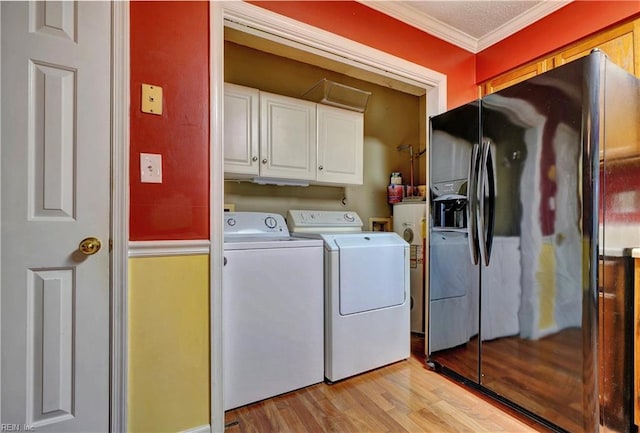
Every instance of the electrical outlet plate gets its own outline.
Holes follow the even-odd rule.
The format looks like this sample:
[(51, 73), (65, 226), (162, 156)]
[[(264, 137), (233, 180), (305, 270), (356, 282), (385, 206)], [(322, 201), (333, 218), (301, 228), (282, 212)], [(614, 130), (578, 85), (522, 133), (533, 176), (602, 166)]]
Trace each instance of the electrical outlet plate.
[(141, 181), (143, 183), (162, 183), (162, 155), (158, 154), (140, 153), (140, 159)]

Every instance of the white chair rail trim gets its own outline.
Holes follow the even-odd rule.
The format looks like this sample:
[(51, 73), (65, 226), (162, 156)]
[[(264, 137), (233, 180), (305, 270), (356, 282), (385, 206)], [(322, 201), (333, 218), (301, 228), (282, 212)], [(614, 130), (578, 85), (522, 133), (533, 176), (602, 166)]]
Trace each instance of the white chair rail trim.
[(128, 258), (141, 257), (155, 257), (174, 256), (197, 255), (208, 255), (210, 251), (210, 240), (173, 240), (169, 241), (129, 241)]

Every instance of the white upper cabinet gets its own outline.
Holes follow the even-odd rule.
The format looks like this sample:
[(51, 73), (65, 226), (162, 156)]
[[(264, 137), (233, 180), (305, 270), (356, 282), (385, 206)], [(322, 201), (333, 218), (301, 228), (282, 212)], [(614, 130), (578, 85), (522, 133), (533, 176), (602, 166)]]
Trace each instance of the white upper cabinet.
[(224, 162), (225, 172), (258, 176), (259, 172), (259, 134), (258, 130), (259, 120), (259, 90), (229, 83), (225, 83), (224, 112)]
[(260, 127), (260, 176), (267, 177), (316, 181), (316, 104), (312, 102), (269, 93), (261, 92), (260, 97), (261, 120)]
[(224, 170), (226, 179), (245, 179), (254, 177), (308, 181), (313, 184), (363, 184), (363, 114), (299, 99), (264, 92), (248, 87), (225, 83), (224, 114)]
[(317, 157), (318, 168), (317, 175), (317, 181), (321, 183), (352, 184), (363, 184), (363, 113), (317, 104), (317, 125), (318, 130)]

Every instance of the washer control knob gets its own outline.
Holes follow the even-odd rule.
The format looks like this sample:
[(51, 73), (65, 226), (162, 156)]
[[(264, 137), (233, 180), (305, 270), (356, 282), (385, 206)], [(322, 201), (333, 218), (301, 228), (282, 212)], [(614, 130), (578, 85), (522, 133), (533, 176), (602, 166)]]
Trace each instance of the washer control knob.
[(349, 213), (345, 213), (344, 215), (344, 219), (349, 222), (353, 222), (355, 221), (355, 217), (351, 214)]
[(228, 219), (227, 220), (227, 225), (232, 227), (236, 225), (236, 220), (234, 218), (230, 218)]
[(264, 220), (266, 226), (271, 229), (275, 228), (277, 226), (277, 222), (276, 219), (270, 216)]

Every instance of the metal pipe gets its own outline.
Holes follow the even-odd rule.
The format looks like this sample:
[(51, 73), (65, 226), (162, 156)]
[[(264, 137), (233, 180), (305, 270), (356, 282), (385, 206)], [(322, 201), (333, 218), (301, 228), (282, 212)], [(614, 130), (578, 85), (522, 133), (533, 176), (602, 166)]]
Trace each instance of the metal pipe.
[(408, 148), (410, 155), (410, 177), (411, 195), (415, 194), (414, 179), (414, 162), (413, 145), (411, 144), (403, 144), (405, 145), (400, 145), (396, 147), (396, 150), (401, 151), (407, 150)]

